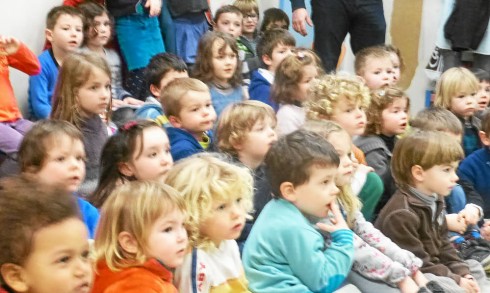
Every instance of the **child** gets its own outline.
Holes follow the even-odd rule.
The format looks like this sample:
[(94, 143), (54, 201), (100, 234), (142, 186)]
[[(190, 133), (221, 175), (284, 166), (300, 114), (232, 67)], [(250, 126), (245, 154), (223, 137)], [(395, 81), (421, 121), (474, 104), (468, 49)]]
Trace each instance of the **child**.
[[(203, 36), (199, 42), (197, 58), (193, 73), (193, 77), (197, 78), (207, 84), (211, 93), (212, 103), (218, 117), (227, 105), (247, 99), (246, 92), (242, 89), (241, 84), (242, 79), (241, 74), (241, 63), (238, 58), (238, 48), (233, 37), (221, 32), (209, 32)], [(239, 24), (241, 27), (241, 19)]]
[(490, 73), (478, 68), (473, 68), (471, 71), (477, 78), (479, 81), (479, 90), (476, 97), (477, 99), (477, 110), (475, 114), (479, 119), (482, 119), (484, 111), (486, 110), (490, 102)]
[(41, 182), (48, 185), (57, 185), (62, 186), (67, 192), (76, 196), (78, 205), (84, 222), (89, 232), (90, 239), (94, 238), (99, 216), (97, 209), (78, 195), (77, 191), (85, 176), (85, 154), (82, 135), (79, 130), (69, 123), (65, 121), (47, 120), (41, 120), (26, 134), (19, 150), (19, 161), (22, 173), (32, 174)]
[(445, 292), (489, 292), (490, 288), (480, 264), (473, 260), (462, 261), (458, 256), (448, 240), (447, 227), (444, 210), (443, 197), (449, 194), (457, 182), (456, 170), (458, 163), (464, 156), (463, 150), (457, 141), (440, 132), (429, 132), (417, 131), (399, 140), (393, 152), (392, 167), (393, 175), (399, 188), (384, 207), (374, 225), (399, 246), (412, 252), (424, 262), (421, 269), (430, 280), (436, 280), (443, 288)]
[[(239, 47), (244, 46), (246, 51), (245, 52), (249, 51), (255, 56), (246, 56), (246, 58), (256, 56), (257, 32), (257, 26), (259, 19), (259, 10), (258, 3), (254, 0), (235, 0), (232, 5), (236, 7), (241, 11), (243, 18), (241, 35), (238, 42)], [(249, 68), (251, 71), (256, 69)]]
[(6, 161), (0, 164), (2, 170), (0, 170), (0, 178), (4, 173), (11, 175), (18, 171), (15, 160), (16, 154), (25, 133), (29, 130), (32, 125), (30, 121), (23, 119), (17, 103), (12, 85), (10, 81), (9, 66), (17, 69), (29, 75), (33, 75), (38, 74), (41, 69), (39, 62), (36, 57), (28, 47), (15, 38), (6, 36), (0, 35), (0, 87), (2, 90), (0, 92), (0, 133), (2, 133), (0, 140), (0, 153), (7, 156)]
[(110, 89), (111, 83), (109, 66), (103, 57), (93, 53), (72, 53), (65, 61), (61, 69), (54, 95), (54, 102), (51, 117), (55, 119), (67, 121), (74, 125), (82, 132), (85, 151), (87, 156), (86, 169), (86, 177), (79, 190), (82, 195), (89, 195), (94, 191), (98, 181), (99, 175), (99, 167), (101, 150), (108, 137), (108, 130), (106, 125), (101, 118), (101, 114), (110, 116)]
[(405, 67), (403, 58), (399, 49), (393, 45), (389, 44), (384, 44), (386, 45), (380, 45), (381, 47), (389, 53), (393, 68), (392, 72), (393, 76), (393, 81), (392, 85), (397, 85), (400, 80), (401, 74), (403, 72), (404, 68)]
[(291, 54), (291, 50), (295, 47), (295, 39), (287, 30), (279, 29), (271, 29), (264, 33), (258, 41), (257, 46), (257, 55), (261, 60), (262, 66), (257, 71), (253, 71), (251, 75), (251, 82), (249, 88), (250, 99), (260, 101), (272, 106), (276, 112), (278, 109), (278, 105), (273, 101), (270, 98), (271, 85), (273, 84), (276, 70), (282, 60)]
[(460, 67), (456, 67), (448, 70), (442, 74), (440, 79), (437, 84), (434, 103), (435, 106), (444, 108), (449, 110), (456, 115), (463, 125), (464, 133), (462, 143), (465, 156), (467, 156), (482, 146), (478, 134), (482, 122), (474, 114), (476, 110), (477, 102), (475, 97), (478, 90), (478, 80), (468, 69)]
[(237, 103), (226, 108), (218, 121), (216, 129), (216, 143), (219, 150), (232, 156), (234, 160), (239, 162), (253, 171), (254, 183), (254, 194), (253, 201), (254, 205), (253, 219), (247, 220), (246, 224), (241, 236), (237, 241), (241, 251), (247, 238), (254, 221), (259, 215), (266, 203), (270, 201), (271, 197), (271, 191), (269, 183), (265, 177), (265, 166), (263, 163), (265, 156), (271, 146), (277, 139), (277, 135), (275, 129), (277, 121), (273, 109), (269, 106), (261, 102), (249, 100)]
[(83, 16), (78, 9), (68, 6), (57, 6), (50, 10), (47, 16), (46, 27), (46, 39), (51, 43), (51, 48), (43, 52), (39, 57), (39, 61), (41, 65), (41, 72), (37, 75), (30, 77), (29, 82), (29, 94), (28, 98), (30, 114), (32, 118), (36, 120), (48, 118), (51, 112), (53, 100), (52, 97), (57, 79), (59, 66), (61, 66), (65, 58), (81, 46), (83, 38)]
[(208, 87), (202, 82), (196, 79), (190, 78), (182, 78), (173, 81), (168, 85), (161, 99), (165, 113), (172, 127), (167, 128), (171, 148), (170, 148), (173, 160), (176, 161), (207, 149), (212, 145), (212, 138), (210, 130), (212, 130), (216, 117), (216, 113), (213, 107)]
[(98, 185), (96, 189), (89, 199), (96, 207), (101, 208), (109, 195), (119, 184), (123, 184), (129, 181), (140, 180), (150, 180), (163, 182), (169, 170), (173, 164), (170, 148), (169, 140), (163, 128), (154, 122), (146, 120), (141, 120), (137, 121), (131, 121), (119, 128), (117, 133), (109, 138), (103, 149), (101, 154), (100, 171), (100, 177)]
[(136, 115), (138, 119), (148, 119), (155, 120), (159, 125), (164, 126), (162, 125), (168, 126), (168, 119), (165, 117), (163, 109), (161, 105), (160, 99), (167, 85), (175, 79), (180, 78), (189, 77), (187, 66), (181, 58), (171, 53), (164, 53), (153, 56), (145, 71), (146, 81), (149, 86), (149, 90), (151, 94), (146, 100), (143, 106), (136, 110)]
[[(273, 144), (266, 157), (267, 176), (272, 188), (274, 198), (265, 206), (255, 223), (244, 247), (243, 261), (251, 292), (332, 292), (340, 286), (350, 270), (354, 255), (353, 236), (341, 214), (335, 200), (339, 190), (335, 184), (339, 158), (334, 148), (321, 136), (304, 130), (298, 130), (290, 134), (279, 138), (278, 142)], [(330, 213), (333, 217), (332, 224), (310, 222), (309, 217), (326, 218)], [(332, 243), (327, 247), (320, 231), (331, 232)]]
[(251, 207), (253, 188), (252, 177), (247, 169), (225, 162), (210, 154), (204, 154), (191, 157), (176, 164), (169, 174), (166, 183), (179, 191), (184, 199), (187, 213), (189, 217), (187, 222), (189, 235), (189, 242), (193, 252), (187, 254), (181, 267), (177, 268), (175, 275), (175, 282), (180, 292), (248, 292), (247, 283), (243, 269), (237, 244), (234, 240), (240, 236), (245, 223), (245, 218)]
[(96, 272), (93, 293), (112, 292), (177, 292), (172, 282), (172, 270), (181, 265), (187, 250), (188, 241), (186, 229), (184, 227), (185, 218), (184, 203), (182, 198), (178, 192), (168, 186), (161, 183), (135, 181), (120, 186), (114, 190), (103, 206), (101, 212), (101, 219), (94, 245), (96, 265)]
[(396, 187), (391, 174), (390, 167), (392, 152), (397, 140), (397, 135), (404, 133), (408, 124), (409, 98), (403, 91), (393, 87), (388, 87), (374, 93), (369, 107), (366, 112), (367, 116), (367, 125), (364, 134), (356, 139), (353, 143), (364, 152), (368, 166), (372, 167), (377, 174), (381, 177), (384, 185), (384, 191), (374, 212), (374, 218), (395, 191)]
[(368, 47), (361, 50), (355, 55), (355, 63), (354, 65), (356, 74), (362, 78), (370, 90), (376, 90), (386, 86), (391, 86), (396, 84), (398, 80), (395, 80), (394, 69), (391, 53), (383, 47), (379, 46), (374, 46), (372, 47)]
[(89, 257), (89, 247), (87, 230), (79, 217), (79, 212), (74, 198), (68, 195), (65, 189), (51, 186), (46, 186), (27, 176), (8, 178), (0, 183), (0, 228), (5, 232), (0, 239), (1, 250), (0, 255), (1, 287), (8, 292), (37, 292), (41, 293), (56, 292), (64, 293), (75, 292), (90, 292), (92, 285), (92, 266)]
[(270, 8), (264, 11), (264, 13), (262, 23), (260, 29), (260, 33), (263, 33), (262, 34), (271, 29), (278, 28), (284, 29), (285, 30), (289, 30), (290, 21), (288, 15), (282, 10), (278, 8)]
[(319, 59), (314, 52), (306, 49), (298, 49), (294, 54), (287, 57), (277, 67), (276, 72), (271, 90), (271, 99), (280, 105), (277, 114), (277, 121), (278, 119), (277, 131), (279, 135), (284, 135), (292, 132), (298, 129), (304, 124), (305, 118), (305, 110), (302, 105), (307, 99), (307, 94), (311, 81), (317, 77), (321, 72)]

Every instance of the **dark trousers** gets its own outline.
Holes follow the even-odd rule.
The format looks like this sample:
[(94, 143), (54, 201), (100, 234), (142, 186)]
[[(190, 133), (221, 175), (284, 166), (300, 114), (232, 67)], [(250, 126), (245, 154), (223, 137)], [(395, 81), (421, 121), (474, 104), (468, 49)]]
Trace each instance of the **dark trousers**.
[(384, 44), (385, 40), (386, 24), (384, 16), (383, 5), (382, 0), (312, 0), (312, 18), (314, 25), (314, 48), (323, 62), (324, 68), (327, 72), (335, 71), (340, 54), (342, 43), (349, 32), (351, 36), (351, 47), (354, 54), (363, 48), (380, 44)]

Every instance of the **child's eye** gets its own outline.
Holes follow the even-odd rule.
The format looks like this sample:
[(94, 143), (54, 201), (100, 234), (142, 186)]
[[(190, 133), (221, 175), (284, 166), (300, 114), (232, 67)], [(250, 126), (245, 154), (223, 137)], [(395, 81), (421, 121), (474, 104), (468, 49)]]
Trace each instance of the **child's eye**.
[(168, 227), (163, 230), (165, 233), (169, 233), (172, 232), (173, 228), (172, 227)]
[(57, 263), (66, 263), (70, 261), (71, 257), (69, 256), (62, 256), (64, 257), (60, 257), (57, 261)]
[(108, 84), (104, 87), (109, 90), (111, 89), (111, 84)]
[(237, 204), (241, 203), (242, 199), (241, 197), (236, 199), (236, 203), (239, 203)]
[(458, 95), (457, 98), (461, 99), (465, 98), (465, 95)]
[(153, 152), (148, 156), (152, 158), (157, 156), (157, 152)]
[(218, 206), (217, 209), (218, 210), (220, 211), (225, 209), (227, 205), (226, 204), (222, 204)]
[(326, 185), (330, 183), (330, 181), (331, 180), (327, 179), (322, 182), (322, 183)]
[(382, 73), (379, 71), (375, 71), (374, 74), (377, 74), (375, 75)]
[(61, 157), (57, 157), (56, 160), (56, 161), (61, 162), (63, 162), (66, 158), (63, 156), (59, 156)]
[(84, 250), (82, 253), (82, 258), (87, 259), (88, 259), (90, 254), (89, 250)]

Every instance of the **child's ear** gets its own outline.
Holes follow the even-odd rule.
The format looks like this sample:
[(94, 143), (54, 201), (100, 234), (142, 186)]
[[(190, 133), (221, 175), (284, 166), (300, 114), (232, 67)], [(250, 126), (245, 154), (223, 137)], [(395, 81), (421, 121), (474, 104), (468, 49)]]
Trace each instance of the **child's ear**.
[(284, 182), (280, 184), (279, 190), (283, 198), (290, 202), (295, 202), (297, 199), (295, 189), (293, 183), (289, 182)]
[(169, 122), (175, 127), (177, 128), (181, 128), (182, 124), (179, 118), (175, 116), (174, 117), (173, 115), (168, 117)]
[(52, 34), (53, 36), (52, 30), (48, 29), (45, 29), (45, 35), (47, 40), (51, 43), (52, 43), (53, 38)]
[(124, 231), (119, 233), (118, 238), (118, 242), (122, 249), (128, 253), (135, 254), (137, 254), (138, 250), (138, 245), (136, 239), (128, 232)]
[(270, 58), (269, 56), (265, 54), (263, 55), (262, 56), (262, 61), (263, 61), (265, 65), (270, 66), (271, 66), (272, 62), (271, 56)]
[(23, 268), (18, 265), (10, 263), (6, 263), (1, 266), (1, 273), (2, 277), (6, 284), (16, 292), (28, 292), (29, 287), (25, 279), (26, 279), (23, 273)]
[(119, 172), (123, 174), (124, 176), (129, 177), (133, 176), (134, 174), (133, 170), (132, 169), (130, 165), (129, 167), (129, 163), (125, 162), (123, 162), (118, 164), (118, 168)]
[(490, 146), (490, 139), (484, 131), (479, 131), (479, 134), (478, 132), (481, 141), (483, 145), (488, 146)]
[(152, 84), (150, 86), (150, 91), (154, 96), (158, 98), (160, 97), (160, 92), (161, 94), (160, 88)]
[(424, 177), (425, 172), (424, 172), (423, 168), (419, 165), (414, 165), (413, 167), (412, 165), (411, 171), (412, 177), (413, 177), (415, 181), (419, 182), (423, 182), (425, 178)]

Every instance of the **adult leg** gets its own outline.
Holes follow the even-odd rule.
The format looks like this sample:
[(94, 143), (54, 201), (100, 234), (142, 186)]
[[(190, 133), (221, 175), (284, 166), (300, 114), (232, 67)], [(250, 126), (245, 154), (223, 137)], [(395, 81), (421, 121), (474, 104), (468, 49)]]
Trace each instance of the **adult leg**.
[(354, 54), (364, 48), (385, 43), (386, 28), (386, 24), (384, 16), (383, 4), (382, 0), (356, 0), (354, 11), (355, 13), (350, 24), (350, 28), (349, 32), (351, 36), (351, 47)]
[(165, 46), (166, 51), (172, 53), (176, 53), (175, 30), (172, 17), (168, 8), (168, 0), (162, 0), (162, 7), (159, 22), (160, 20), (160, 27)]
[(490, 73), (490, 55), (476, 54), (475, 52), (474, 56), (474, 60), (473, 67), (479, 68), (484, 70), (489, 73)]

